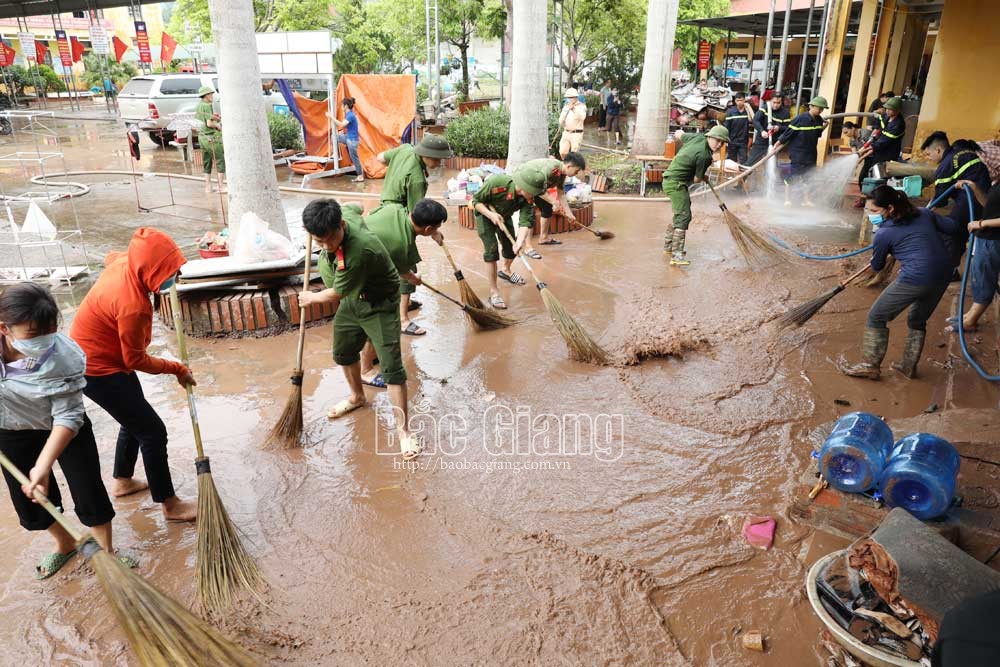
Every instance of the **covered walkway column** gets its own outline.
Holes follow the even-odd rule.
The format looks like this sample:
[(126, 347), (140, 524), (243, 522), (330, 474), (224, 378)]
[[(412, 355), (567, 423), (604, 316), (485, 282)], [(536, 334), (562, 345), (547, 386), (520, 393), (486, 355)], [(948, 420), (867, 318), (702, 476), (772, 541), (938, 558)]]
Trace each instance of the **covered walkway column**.
[(866, 103), (873, 101), (880, 93), (888, 89), (883, 84), (891, 37), (895, 21), (896, 7), (896, 0), (885, 0), (880, 14), (874, 50), (872, 60), (872, 73), (869, 83), (869, 92), (867, 96)]
[[(822, 64), (818, 94), (826, 98), (832, 107), (837, 99), (838, 86), (851, 10), (851, 0), (829, 0), (827, 5), (828, 19), (826, 39), (820, 46), (820, 53), (822, 57)], [(830, 131), (823, 133), (818, 146), (818, 161), (821, 166), (825, 160)]]
[(921, 15), (911, 12), (906, 25), (907, 33), (897, 67), (893, 85), (893, 89), (899, 94), (910, 84), (921, 60), (928, 32), (929, 24)]
[(885, 73), (883, 83), (883, 90), (892, 90), (898, 95), (902, 92), (893, 89), (896, 71), (898, 67), (906, 36), (909, 17), (909, 10), (905, 7), (898, 7), (892, 37), (890, 42), (889, 51), (885, 64)]
[(869, 61), (868, 57), (875, 31), (876, 20), (878, 12), (878, 0), (864, 0), (859, 25), (857, 41), (855, 49), (846, 105), (846, 111), (863, 111), (867, 109), (865, 99), (868, 81)]
[(952, 139), (964, 138), (982, 140), (994, 138), (1000, 125), (1000, 68), (992, 65), (1000, 60), (1000, 40), (996, 40), (996, 22), (988, 19), (996, 15), (996, 0), (948, 0), (944, 6), (939, 33), (936, 39), (924, 94), (914, 145), (918, 146), (934, 130), (945, 130)]

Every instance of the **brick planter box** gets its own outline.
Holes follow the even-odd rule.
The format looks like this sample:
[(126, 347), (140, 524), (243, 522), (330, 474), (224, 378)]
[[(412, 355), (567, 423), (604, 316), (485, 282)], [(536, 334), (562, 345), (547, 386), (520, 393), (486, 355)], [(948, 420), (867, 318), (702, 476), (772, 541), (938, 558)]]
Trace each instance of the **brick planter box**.
[[(298, 294), (301, 290), (301, 286), (286, 286), (256, 289), (208, 290), (179, 294), (183, 321), (186, 334), (198, 337), (237, 337), (250, 336), (261, 337), (280, 333), (298, 327)], [(329, 304), (318, 304), (310, 307), (306, 313), (307, 323), (331, 319), (334, 311)], [(173, 313), (169, 298), (159, 298), (158, 311), (163, 322), (168, 328), (173, 329)]]
[[(577, 231), (579, 227), (571, 223), (562, 215), (554, 214), (550, 221), (549, 230), (550, 234), (556, 234)], [(474, 210), (467, 205), (459, 207), (458, 223), (463, 227), (472, 230), (476, 229)], [(593, 221), (593, 204), (591, 203), (572, 210), (578, 222), (585, 226), (590, 227)], [(534, 209), (535, 217), (535, 222), (531, 235), (539, 235), (541, 216), (537, 209)]]
[(496, 159), (473, 157), (455, 156), (444, 161), (443, 165), (447, 168), (459, 171), (466, 169), (471, 169), (479, 167), (483, 163), (496, 165), (498, 167), (505, 168), (507, 163), (506, 159)]

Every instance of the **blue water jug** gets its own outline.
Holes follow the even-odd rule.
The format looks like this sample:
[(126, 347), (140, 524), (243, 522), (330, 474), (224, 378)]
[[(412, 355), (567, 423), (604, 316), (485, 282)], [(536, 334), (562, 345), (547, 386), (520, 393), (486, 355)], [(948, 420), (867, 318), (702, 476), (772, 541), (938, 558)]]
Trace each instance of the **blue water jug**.
[(844, 492), (857, 493), (867, 491), (876, 485), (892, 449), (893, 439), (891, 429), (881, 418), (868, 413), (854, 412), (840, 417), (820, 450), (819, 463), (820, 471), (832, 487)]
[(960, 455), (950, 443), (939, 437), (926, 433), (917, 433), (901, 439), (894, 447), (879, 481), (879, 488), (887, 504), (891, 507), (902, 507), (920, 520), (933, 519), (945, 513), (951, 505), (956, 485), (956, 480), (960, 465)]

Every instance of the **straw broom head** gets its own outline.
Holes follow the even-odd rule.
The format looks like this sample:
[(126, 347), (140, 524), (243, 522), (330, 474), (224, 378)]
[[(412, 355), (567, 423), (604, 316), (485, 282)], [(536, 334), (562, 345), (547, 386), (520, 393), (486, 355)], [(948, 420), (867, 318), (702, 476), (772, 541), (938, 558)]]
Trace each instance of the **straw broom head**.
[(727, 208), (723, 208), (723, 217), (738, 250), (748, 264), (757, 264), (773, 258), (780, 257), (780, 250), (751, 227), (742, 221)]
[(812, 300), (802, 304), (788, 311), (779, 318), (779, 325), (783, 328), (793, 325), (797, 326), (801, 326), (807, 322), (827, 304), (830, 300), (844, 289), (844, 285), (838, 285), (826, 293)]
[(223, 665), (241, 667), (251, 667), (257, 664), (256, 660), (242, 648), (229, 640), (212, 627), (119, 562), (89, 539), (80, 545), (80, 550), (92, 565), (102, 589), (140, 664), (149, 667), (163, 667), (177, 665)]
[(264, 579), (253, 559), (242, 544), (240, 537), (225, 508), (219, 495), (210, 471), (207, 457), (196, 459), (196, 468), (198, 472), (198, 523), (197, 560), (198, 564), (196, 580), (201, 607), (209, 614), (220, 613), (230, 609), (237, 595), (242, 591), (249, 592), (260, 600), (260, 591), (264, 585)]
[(482, 310), (486, 307), (484, 304), (475, 292), (463, 277), (458, 279), (461, 299), (463, 303), (471, 308)]
[(566, 310), (553, 293), (543, 284), (539, 283), (538, 287), (545, 306), (563, 338), (566, 343), (571, 358), (579, 361), (597, 364), (607, 364), (607, 352), (597, 344)]
[(615, 238), (615, 234), (613, 232), (602, 230), (590, 230), (594, 232), (597, 237), (601, 240), (607, 240)]
[(516, 323), (517, 321), (493, 309), (477, 308), (466, 306), (463, 310), (477, 329), (482, 330), (495, 330), (508, 327)]
[(301, 446), (301, 436), (303, 429), (302, 382), (303, 374), (300, 370), (291, 377), (293, 388), (282, 414), (276, 424), (268, 435), (266, 441), (268, 445), (279, 444), (285, 449), (291, 449)]

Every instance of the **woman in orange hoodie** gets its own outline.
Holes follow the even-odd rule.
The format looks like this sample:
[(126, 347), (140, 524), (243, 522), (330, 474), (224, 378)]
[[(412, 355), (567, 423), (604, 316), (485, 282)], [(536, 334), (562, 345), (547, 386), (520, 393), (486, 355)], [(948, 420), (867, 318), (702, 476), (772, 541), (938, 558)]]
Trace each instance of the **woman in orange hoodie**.
[[(110, 253), (105, 260), (106, 268), (85, 298), (72, 323), (70, 336), (85, 351), (87, 359), (85, 395), (109, 413), (120, 425), (116, 451), (111, 495), (119, 497), (149, 488), (154, 501), (160, 503), (167, 520), (191, 521), (197, 517), (194, 503), (181, 501), (175, 494), (167, 459), (167, 432), (164, 423), (144, 397), (136, 371), (152, 374), (173, 374), (182, 386), (193, 385), (195, 381), (189, 369), (178, 362), (150, 356), (146, 351), (151, 339), (153, 310), (150, 295), (170, 287), (185, 260), (177, 244), (167, 235), (153, 228), (138, 228), (125, 253)], [(135, 463), (141, 450), (148, 483), (133, 480)]]

